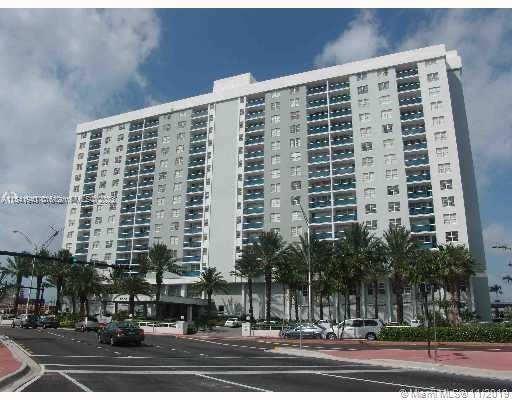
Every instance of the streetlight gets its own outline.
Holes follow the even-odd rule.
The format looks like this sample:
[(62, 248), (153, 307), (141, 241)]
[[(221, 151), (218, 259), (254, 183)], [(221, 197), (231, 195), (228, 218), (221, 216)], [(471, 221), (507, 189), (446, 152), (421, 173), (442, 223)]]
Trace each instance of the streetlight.
[[(28, 314), (28, 311), (29, 301), (31, 297), (31, 293), (33, 284), (33, 280), (35, 267), (35, 257), (33, 257), (32, 260), (32, 265), (31, 278), (29, 292), (27, 299), (26, 306), (25, 314)], [(24, 238), (34, 249), (34, 256), (37, 252), (37, 247), (29, 237), (29, 236), (22, 232), (18, 230), (14, 230), (12, 234), (19, 234), (24, 237)], [(39, 299), (36, 300), (39, 301)]]
[(291, 197), (295, 203), (299, 205), (302, 214), (307, 226), (307, 253), (308, 275), (308, 323), (312, 322), (311, 318), (312, 314), (312, 282), (311, 259), (311, 252), (310, 227), (309, 220), (301, 204), (300, 196)]

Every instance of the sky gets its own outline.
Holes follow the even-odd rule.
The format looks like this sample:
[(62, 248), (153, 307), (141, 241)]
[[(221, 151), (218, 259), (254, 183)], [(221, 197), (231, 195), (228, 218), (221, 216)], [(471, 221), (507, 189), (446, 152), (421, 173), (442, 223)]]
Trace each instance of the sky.
[[(211, 91), (213, 80), (250, 71), (257, 81), (418, 47), (445, 43), (448, 49), (456, 49), (462, 57), (464, 90), (475, 166), (490, 284), (498, 283), (503, 287), (503, 298), (512, 298), (512, 285), (502, 282), (502, 276), (512, 273), (507, 263), (512, 260), (512, 254), (492, 249), (493, 244), (512, 244), (512, 208), (508, 206), (512, 198), (512, 95), (512, 12), (508, 10), (357, 10), (262, 9), (230, 10), (97, 10), (93, 9), (55, 10), (0, 10), (0, 122), (0, 195), (6, 191), (24, 195), (56, 195), (67, 196), (75, 141), (74, 131), (78, 123)], [(16, 229), (27, 233), (37, 245), (45, 241), (51, 226), (63, 227), (65, 207), (61, 205), (42, 206), (0, 204), (0, 249), (30, 250), (30, 245), (12, 231)], [(52, 248), (57, 249), (63, 241), (61, 236), (52, 242)]]

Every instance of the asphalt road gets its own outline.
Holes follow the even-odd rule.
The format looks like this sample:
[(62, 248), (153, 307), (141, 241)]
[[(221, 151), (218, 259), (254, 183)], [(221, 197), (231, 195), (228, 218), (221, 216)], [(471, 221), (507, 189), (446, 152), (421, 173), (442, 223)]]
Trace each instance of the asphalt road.
[[(284, 345), (280, 341), (264, 340), (220, 339), (192, 337), (146, 336), (145, 345), (140, 347), (122, 346), (111, 346), (98, 343), (94, 332), (82, 333), (62, 329), (56, 330), (31, 330), (6, 328), (0, 328), (0, 335), (6, 335), (13, 339), (42, 367), (44, 372), (40, 378), (23, 388), (23, 391), (225, 391), (366, 391), (504, 389), (512, 390), (512, 382), (499, 381), (394, 368), (378, 367), (347, 362), (278, 355), (267, 351), (278, 345)], [(319, 345), (310, 342), (310, 349), (341, 346), (335, 343)]]

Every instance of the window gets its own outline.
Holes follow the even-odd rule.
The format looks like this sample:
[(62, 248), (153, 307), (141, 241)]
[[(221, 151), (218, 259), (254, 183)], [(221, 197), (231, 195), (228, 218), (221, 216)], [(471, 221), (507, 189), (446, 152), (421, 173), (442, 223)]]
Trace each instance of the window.
[(386, 82), (382, 82), (378, 83), (378, 87), (379, 91), (381, 91), (389, 89), (389, 81), (384, 81)]
[(386, 125), (382, 125), (382, 127), (383, 133), (384, 133), (388, 134), (393, 132), (393, 124), (384, 124)]
[(169, 147), (163, 147), (161, 150), (161, 154), (163, 155), (167, 155), (169, 152)]
[(368, 108), (370, 104), (369, 100), (368, 98), (358, 99), (358, 104), (359, 108)]
[(291, 220), (294, 221), (298, 221), (302, 220), (302, 216), (301, 211), (292, 211), (291, 216)]
[(107, 170), (103, 170), (100, 172), (100, 176), (102, 177), (106, 177), (107, 173)]
[(396, 161), (396, 154), (386, 154), (388, 155), (384, 155), (384, 162), (386, 165), (390, 165), (395, 163)]
[(290, 134), (296, 134), (300, 133), (300, 124), (295, 124), (290, 126)]
[(376, 220), (371, 220), (369, 221), (365, 221), (365, 226), (366, 226), (368, 230), (376, 230), (377, 228), (378, 221)]
[(390, 219), (389, 220), (389, 226), (392, 227), (397, 227), (401, 226), (401, 218), (392, 218)]
[(280, 109), (280, 102), (274, 102), (272, 103), (271, 104), (271, 109), (272, 111), (276, 111)]
[(176, 236), (170, 236), (170, 245), (173, 245), (174, 246), (179, 244), (179, 238)]
[(181, 144), (177, 146), (176, 147), (176, 153), (183, 153), (184, 151), (184, 146), (185, 145)]
[(371, 127), (368, 127), (364, 128), (360, 128), (360, 132), (362, 140), (363, 139), (369, 139), (371, 136)]
[(443, 214), (443, 222), (445, 225), (448, 224), (456, 224), (457, 222), (456, 217), (456, 213), (446, 213), (448, 214)]
[(446, 196), (448, 197), (443, 197), (441, 198), (442, 202), (442, 206), (445, 207), (451, 207), (455, 206), (454, 196)]
[(274, 137), (279, 137), (280, 135), (280, 128), (272, 128), (271, 131), (271, 136)]
[(445, 233), (446, 237), (446, 242), (458, 242), (459, 238), (458, 237), (458, 231), (450, 231)]
[(440, 183), (440, 189), (442, 190), (446, 190), (453, 189), (453, 186), (452, 179), (447, 179), (449, 180), (441, 180)]
[(363, 85), (365, 86), (361, 86), (357, 87), (357, 91), (358, 95), (360, 95), (368, 93), (368, 85)]
[(370, 120), (370, 113), (362, 113), (360, 114), (359, 115), (359, 121), (361, 122), (365, 122)]
[(301, 153), (299, 152), (295, 152), (290, 154), (290, 160), (293, 161), (300, 161), (301, 159)]
[(73, 236), (74, 231), (73, 233), (73, 231), (69, 231), (67, 234), (67, 238), (72, 238)]
[(272, 141), (271, 144), (271, 150), (279, 150), (280, 148), (280, 141)]
[(83, 159), (84, 157), (84, 153), (79, 153), (78, 155), (78, 159)]
[(365, 207), (365, 213), (368, 214), (376, 213), (377, 212), (376, 208), (376, 204), (366, 204)]
[(103, 205), (97, 205), (96, 207), (96, 211), (99, 212), (101, 212), (103, 208)]
[(95, 220), (95, 224), (101, 224), (102, 222), (102, 217), (96, 217)]
[(382, 106), (386, 106), (390, 104), (391, 103), (391, 99), (390, 95), (384, 95), (379, 97), (379, 104)]
[(383, 141), (383, 145), (384, 149), (390, 149), (394, 147), (394, 139), (386, 139), (384, 140)]
[(372, 142), (363, 142), (361, 145), (362, 152), (363, 151), (371, 151), (373, 147), (372, 146)]
[(385, 110), (381, 111), (381, 116), (382, 120), (392, 119), (392, 110), (390, 109), (387, 110)]
[(388, 212), (396, 212), (400, 211), (400, 202), (388, 202)]
[(178, 127), (182, 128), (186, 126), (186, 121), (179, 121), (178, 123)]
[(290, 175), (293, 176), (300, 176), (301, 174), (301, 166), (292, 166), (290, 169)]
[(79, 192), (80, 190), (80, 186), (78, 185), (73, 187), (73, 192)]
[(114, 233), (114, 228), (107, 228), (107, 234), (110, 235)]
[(292, 181), (291, 184), (291, 190), (300, 190), (301, 188), (301, 181)]
[(364, 172), (363, 175), (363, 181), (366, 182), (373, 182), (375, 178), (375, 172)]
[(164, 217), (164, 212), (163, 210), (159, 210), (161, 211), (157, 211), (155, 214), (155, 217), (158, 219), (163, 219)]
[(272, 155), (271, 158), (271, 164), (274, 165), (279, 164), (280, 162), (280, 155)]
[(108, 223), (112, 223), (114, 222), (115, 216), (112, 215), (108, 217)]
[(398, 195), (399, 193), (399, 187), (398, 185), (395, 185), (391, 186), (387, 186), (387, 194), (390, 195)]
[(442, 110), (442, 101), (437, 101), (435, 102), (431, 102), (430, 104), (432, 113), (433, 112), (438, 112)]
[(291, 199), (291, 204), (292, 206), (296, 206), (300, 204), (300, 196), (293, 196)]
[(300, 105), (300, 101), (299, 98), (294, 98), (290, 99), (290, 106), (291, 108), (298, 107)]
[(367, 72), (361, 72), (356, 74), (356, 80), (359, 81), (366, 80), (367, 78)]
[(94, 232), (94, 236), (100, 236), (101, 234), (101, 229), (95, 229)]
[(120, 134), (117, 136), (117, 140), (120, 141), (124, 140), (124, 134)]
[(272, 179), (273, 178), (279, 178), (280, 176), (280, 170), (278, 169), (273, 169), (271, 172)]
[(174, 218), (178, 218), (180, 215), (180, 209), (172, 209), (171, 212), (171, 216)]
[(371, 200), (375, 198), (376, 190), (375, 188), (365, 188), (364, 191), (364, 198), (368, 200)]
[(275, 183), (277, 184), (271, 184), (270, 189), (271, 187), (271, 193), (279, 193), (280, 191), (280, 183)]
[(72, 243), (66, 243), (66, 249), (70, 251), (71, 251), (72, 247)]
[(438, 171), (440, 174), (444, 174), (451, 173), (451, 164), (449, 163), (441, 163), (443, 164), (438, 164)]
[(175, 159), (175, 165), (178, 166), (183, 165), (183, 157), (179, 157)]
[(280, 221), (280, 213), (271, 213), (270, 218), (271, 216), (271, 222), (279, 223)]
[(434, 117), (432, 118), (433, 124), (434, 127), (438, 127), (443, 125), (444, 123), (444, 116), (439, 116), (441, 117)]
[(301, 146), (301, 142), (300, 138), (292, 138), (294, 139), (290, 139), (290, 148), (296, 148)]
[(440, 80), (439, 79), (439, 73), (437, 72), (433, 73), (431, 73), (427, 74), (427, 78), (428, 82), (432, 82)]
[[(182, 191), (182, 183), (174, 183), (173, 187), (173, 191), (175, 192), (179, 192)], [(159, 185), (159, 187), (162, 186), (164, 186), (164, 191), (165, 189), (165, 185)]]
[(277, 91), (273, 91), (271, 96), (272, 98), (276, 98), (280, 97), (280, 92), (276, 90)]
[(172, 202), (174, 205), (182, 203), (181, 202), (182, 196), (180, 195), (174, 195), (172, 199)]
[(179, 222), (173, 222), (172, 224), (171, 222), (170, 229), (172, 231), (178, 231), (179, 229)]
[(184, 140), (185, 134), (185, 132), (180, 132), (179, 134), (178, 132), (177, 139), (180, 141)]
[(161, 198), (157, 198), (156, 201), (157, 205), (164, 205), (165, 201), (165, 198), (159, 197)]
[(296, 238), (302, 235), (303, 231), (303, 228), (300, 226), (296, 227), (291, 227), (291, 236), (292, 238)]
[(295, 120), (299, 119), (300, 113), (299, 115), (299, 111), (293, 111), (295, 112), (290, 112), (290, 118), (291, 120)]
[(68, 227), (73, 227), (75, 223), (75, 221), (73, 220), (69, 220), (68, 223)]
[(437, 157), (442, 158), (442, 157), (446, 157), (448, 153), (448, 147), (438, 147), (440, 148), (436, 148), (436, 153)]
[(383, 76), (388, 76), (388, 72), (387, 68), (382, 68), (384, 69), (381, 69), (377, 71), (377, 75), (378, 77)]
[(437, 60), (436, 59), (432, 59), (430, 60), (426, 60), (425, 62), (425, 66), (428, 66), (426, 67), (431, 66), (437, 64)]
[(291, 94), (295, 94), (299, 92), (299, 87), (292, 87), (291, 89), (290, 87), (289, 93)]
[(429, 89), (429, 95), (433, 98), (437, 98), (440, 94), (440, 87), (432, 87), (430, 88)]
[(70, 212), (70, 215), (75, 215), (77, 210), (76, 208), (72, 208)]
[(271, 200), (271, 207), (274, 208), (279, 208), (280, 206), (280, 198), (274, 198), (272, 199)]
[(439, 132), (435, 132), (434, 135), (435, 141), (446, 141), (447, 139), (447, 135), (446, 131), (443, 131)]
[(370, 167), (374, 165), (374, 157), (363, 157), (362, 160), (362, 166), (366, 167)]

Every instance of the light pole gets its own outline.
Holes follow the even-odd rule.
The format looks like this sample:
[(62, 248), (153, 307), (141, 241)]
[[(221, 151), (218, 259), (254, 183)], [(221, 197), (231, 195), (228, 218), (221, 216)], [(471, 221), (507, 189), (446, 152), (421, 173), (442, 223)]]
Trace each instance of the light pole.
[[(27, 299), (26, 306), (25, 314), (28, 314), (28, 310), (29, 302), (31, 295), (32, 288), (33, 284), (33, 280), (35, 267), (35, 259), (33, 256), (32, 261), (32, 265), (31, 278), (29, 292)], [(13, 233), (15, 234), (19, 234), (24, 237), (24, 238), (34, 249), (34, 256), (37, 252), (37, 245), (35, 245), (31, 239), (24, 233), (18, 230), (14, 230)]]
[(301, 204), (300, 198), (301, 197), (297, 196), (292, 198), (299, 206), (302, 214), (307, 226), (307, 253), (308, 275), (308, 323), (312, 323), (312, 282), (311, 259), (311, 248), (310, 231), (310, 227), (309, 220)]

